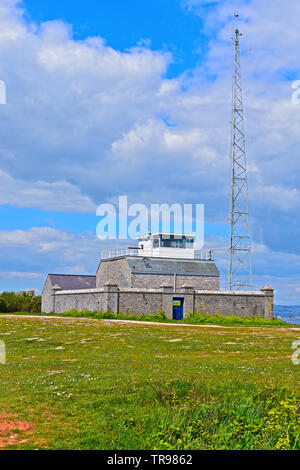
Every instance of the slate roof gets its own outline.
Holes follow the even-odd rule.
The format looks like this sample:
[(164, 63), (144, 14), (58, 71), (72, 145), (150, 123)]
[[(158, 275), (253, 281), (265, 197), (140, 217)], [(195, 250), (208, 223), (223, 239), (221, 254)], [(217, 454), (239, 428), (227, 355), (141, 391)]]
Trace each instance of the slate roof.
[(82, 275), (78, 275), (56, 274), (49, 274), (49, 276), (52, 286), (57, 285), (63, 289), (61, 290), (70, 290), (89, 289), (96, 288), (96, 276)]
[(132, 274), (150, 274), (171, 275), (178, 274), (176, 275), (195, 276), (207, 276), (218, 277), (220, 274), (218, 269), (213, 261), (172, 259), (160, 258), (138, 257), (126, 257)]

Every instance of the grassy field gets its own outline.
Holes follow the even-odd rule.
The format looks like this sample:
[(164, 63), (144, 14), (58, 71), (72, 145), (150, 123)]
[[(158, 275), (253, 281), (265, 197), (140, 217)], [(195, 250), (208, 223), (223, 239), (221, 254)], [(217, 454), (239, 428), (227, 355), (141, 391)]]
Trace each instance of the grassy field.
[(300, 449), (299, 398), (300, 394), (299, 367), (291, 363), (292, 342), (300, 338), (300, 329), (263, 327), (200, 327), (173, 325), (154, 325), (97, 320), (57, 318), (50, 320), (39, 318), (0, 318), (0, 339), (6, 343), (7, 363), (0, 366), (0, 447), (14, 449), (270, 449)]

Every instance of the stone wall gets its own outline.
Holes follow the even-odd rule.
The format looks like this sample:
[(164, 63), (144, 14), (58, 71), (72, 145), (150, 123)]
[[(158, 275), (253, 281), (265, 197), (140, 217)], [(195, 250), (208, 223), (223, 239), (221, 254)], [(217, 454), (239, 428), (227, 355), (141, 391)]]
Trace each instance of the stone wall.
[(42, 292), (42, 298), (41, 311), (47, 313), (53, 312), (53, 304), (52, 285), (49, 277), (48, 275)]
[(220, 278), (211, 276), (193, 276), (175, 275), (175, 281), (173, 275), (142, 274), (136, 274), (132, 273), (131, 276), (131, 287), (136, 288), (147, 288), (150, 283), (152, 288), (160, 288), (161, 285), (165, 284), (169, 284), (173, 286), (176, 281), (176, 289), (180, 289), (184, 285), (187, 283), (196, 289), (207, 290), (218, 290), (220, 283)]
[(147, 290), (141, 291), (133, 290), (119, 289), (119, 310), (126, 314), (130, 313), (141, 314), (152, 314), (161, 311), (163, 308), (163, 293), (159, 290)]
[(168, 318), (173, 318), (173, 301), (174, 297), (183, 299), (184, 311), (184, 319), (192, 311), (197, 310), (213, 316), (218, 313), (222, 315), (253, 316), (263, 317), (267, 319), (273, 319), (273, 302), (274, 290), (267, 286), (256, 292), (210, 291), (195, 290), (189, 284), (174, 291), (173, 287), (167, 285), (157, 289), (120, 288), (113, 282), (109, 282), (101, 289), (93, 289), (77, 291), (65, 291), (52, 289), (52, 311), (60, 313), (74, 308), (79, 311), (85, 308), (91, 311), (106, 311), (141, 314), (152, 314), (163, 310)]
[(219, 312), (222, 315), (249, 316), (256, 316), (263, 317), (266, 315), (265, 296), (264, 292), (243, 292), (245, 293), (229, 291), (201, 292), (199, 291), (195, 293), (194, 309), (209, 315), (214, 315)]
[(194, 276), (176, 275), (174, 281), (174, 275), (145, 274), (133, 273), (131, 271), (126, 258), (116, 258), (114, 259), (102, 260), (98, 268), (96, 279), (96, 288), (103, 288), (105, 284), (111, 280), (117, 283), (119, 287), (140, 288), (148, 288), (150, 284), (152, 289), (156, 289), (160, 288), (160, 286), (167, 283), (173, 286), (176, 281), (176, 288), (181, 288), (184, 284), (188, 283), (196, 289), (207, 290), (218, 290), (220, 285), (220, 280), (219, 276)]
[(131, 287), (131, 272), (127, 261), (125, 257), (105, 260), (102, 260), (98, 268), (96, 275), (96, 288), (103, 288), (106, 283), (110, 280), (114, 280), (119, 286), (126, 287)]
[(93, 311), (104, 311), (108, 310), (107, 305), (107, 299), (105, 295), (104, 289), (84, 289), (86, 290), (70, 291), (59, 291), (53, 292), (54, 300), (54, 310), (51, 310), (57, 313), (62, 313), (71, 309), (75, 309), (79, 311), (86, 309)]

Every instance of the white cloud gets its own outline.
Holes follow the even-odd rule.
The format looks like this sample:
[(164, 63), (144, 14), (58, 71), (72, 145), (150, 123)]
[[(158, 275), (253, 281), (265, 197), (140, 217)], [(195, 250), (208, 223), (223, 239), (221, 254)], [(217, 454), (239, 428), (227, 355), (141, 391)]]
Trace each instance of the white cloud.
[(99, 241), (94, 233), (77, 234), (69, 231), (56, 229), (47, 227), (33, 227), (28, 230), (0, 230), (0, 272), (20, 272), (20, 265), (24, 272), (35, 273), (62, 272), (78, 272), (94, 274), (99, 262), (102, 249), (107, 249), (122, 244), (127, 244), (128, 242), (110, 241), (112, 240)]
[[(186, 153), (186, 158), (192, 157), (193, 153), (201, 151), (201, 147), (207, 144), (206, 134), (200, 128), (182, 129), (176, 129), (168, 128), (165, 124), (160, 121), (151, 120), (144, 124), (136, 126), (127, 133), (124, 134), (122, 138), (117, 141), (112, 143), (112, 149), (114, 154), (132, 155), (151, 150), (153, 153), (153, 145), (155, 145), (155, 151), (157, 154), (161, 152), (172, 155)], [(153, 158), (157, 157), (154, 153)]]
[[(152, 118), (160, 109), (160, 90), (170, 57), (166, 52), (154, 52), (144, 47), (137, 47), (123, 53), (107, 46), (101, 37), (88, 38), (83, 41), (75, 41), (68, 26), (58, 21), (47, 22), (41, 25), (27, 24), (21, 18), (20, 11), (11, 9), (14, 2), (5, 2), (0, 11), (0, 63), (1, 77), (7, 84), (7, 105), (1, 108), (2, 120), (6, 125), (0, 129), (1, 144), (0, 163), (3, 170), (18, 179), (53, 183), (65, 180), (79, 187), (81, 192), (90, 196), (98, 203), (107, 198), (120, 175), (116, 174), (114, 178), (109, 180), (105, 177), (106, 168), (110, 166), (110, 151), (112, 143), (136, 124)], [(45, 202), (42, 197), (39, 207), (44, 207)]]
[(89, 197), (81, 194), (78, 187), (65, 181), (57, 181), (52, 183), (44, 181), (40, 181), (32, 182), (19, 179), (15, 179), (5, 172), (0, 170), (0, 178), (1, 182), (0, 189), (0, 205), (6, 204), (18, 207), (37, 208), (41, 207), (46, 210), (52, 211), (73, 212), (95, 212), (96, 206)]
[(14, 279), (18, 278), (23, 279), (41, 279), (43, 278), (43, 274), (39, 273), (19, 272), (13, 271), (15, 272), (9, 271), (0, 271), (0, 278), (5, 279), (11, 278)]
[(296, 188), (289, 188), (282, 185), (273, 185), (267, 186), (257, 186), (256, 191), (256, 196), (260, 198), (264, 201), (264, 204), (268, 204), (268, 206), (282, 211), (289, 212), (293, 210), (297, 211), (300, 205), (300, 190)]

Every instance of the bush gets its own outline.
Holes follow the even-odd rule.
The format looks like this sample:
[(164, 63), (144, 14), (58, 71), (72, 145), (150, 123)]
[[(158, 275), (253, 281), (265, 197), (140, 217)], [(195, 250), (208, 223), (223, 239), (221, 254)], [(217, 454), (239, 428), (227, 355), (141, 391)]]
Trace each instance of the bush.
[(0, 298), (0, 312), (3, 313), (7, 313), (8, 309), (7, 311), (7, 307), (6, 304), (4, 300)]
[(167, 318), (163, 310), (153, 314), (148, 314), (144, 316), (144, 319), (147, 321), (153, 321), (162, 322), (167, 320)]
[(281, 320), (273, 319), (275, 320), (266, 320), (265, 318), (259, 317), (250, 316), (242, 317), (231, 315), (233, 316), (224, 316), (217, 312), (216, 315), (205, 315), (197, 311), (189, 312), (189, 313), (186, 319), (179, 321), (194, 324), (211, 324), (229, 326), (285, 326), (288, 324)]
[(37, 313), (41, 312), (41, 296), (35, 296), (35, 292), (32, 290), (26, 291), (25, 290), (18, 292), (2, 292), (0, 295), (0, 313), (20, 312)]

